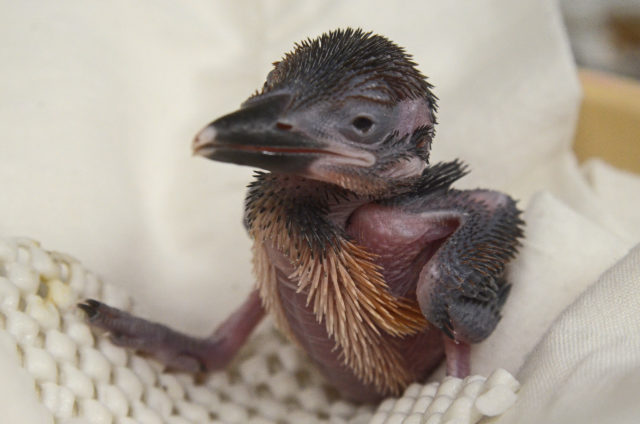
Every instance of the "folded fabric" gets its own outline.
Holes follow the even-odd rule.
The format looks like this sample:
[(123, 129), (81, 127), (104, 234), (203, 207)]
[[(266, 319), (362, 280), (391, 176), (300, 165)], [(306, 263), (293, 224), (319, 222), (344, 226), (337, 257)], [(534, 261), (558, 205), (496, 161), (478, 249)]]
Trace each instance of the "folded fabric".
[(489, 422), (502, 424), (515, 423), (607, 423), (628, 424), (637, 423), (640, 416), (640, 406), (637, 401), (640, 384), (640, 244), (604, 274), (557, 318), (545, 336), (532, 351), (518, 376), (522, 384), (517, 404), (507, 414)]

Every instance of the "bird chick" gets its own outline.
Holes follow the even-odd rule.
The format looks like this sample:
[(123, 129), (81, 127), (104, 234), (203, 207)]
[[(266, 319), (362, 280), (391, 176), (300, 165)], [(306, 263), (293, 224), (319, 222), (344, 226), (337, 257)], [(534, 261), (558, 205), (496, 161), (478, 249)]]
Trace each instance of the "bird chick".
[(108, 330), (114, 343), (153, 355), (171, 367), (197, 372), (217, 370), (226, 366), (266, 313), (273, 316), (278, 327), (308, 354), (325, 376), (345, 397), (357, 401), (375, 401), (384, 396), (399, 394), (409, 383), (424, 381), (446, 356), (447, 374), (463, 377), (470, 373), (469, 344), (482, 341), (494, 330), (511, 285), (504, 278), (505, 264), (515, 256), (523, 222), (514, 201), (503, 193), (479, 189), (461, 192), (450, 185), (468, 172), (459, 160), (428, 166), (437, 103), (431, 87), (404, 50), (382, 36), (346, 28), (297, 44), (270, 72), (263, 87), (235, 111), (212, 122), (197, 135), (193, 143), (193, 153), (210, 159), (261, 168), (247, 190), (244, 223), (253, 241), (253, 263), (257, 285), (246, 301), (208, 338), (194, 338), (89, 299), (81, 305), (93, 326)]

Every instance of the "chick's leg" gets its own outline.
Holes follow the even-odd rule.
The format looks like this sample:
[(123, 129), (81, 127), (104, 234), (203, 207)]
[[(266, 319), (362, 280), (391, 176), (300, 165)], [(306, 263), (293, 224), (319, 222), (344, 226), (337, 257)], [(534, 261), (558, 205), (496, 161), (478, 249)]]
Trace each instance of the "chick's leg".
[(77, 305), (88, 314), (88, 320), (91, 326), (108, 331), (114, 344), (132, 349), (154, 357), (172, 369), (193, 372), (207, 372), (221, 369), (225, 367), (244, 343), (265, 314), (258, 292), (254, 290), (243, 304), (234, 312), (208, 337), (203, 338), (193, 337), (171, 329), (167, 326), (136, 317), (128, 313), (91, 299)]

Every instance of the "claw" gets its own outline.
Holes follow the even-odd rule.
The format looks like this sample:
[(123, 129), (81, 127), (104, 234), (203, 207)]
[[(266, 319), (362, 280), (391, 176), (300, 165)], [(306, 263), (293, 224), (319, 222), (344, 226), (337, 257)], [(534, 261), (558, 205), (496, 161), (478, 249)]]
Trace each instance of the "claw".
[(85, 312), (90, 320), (94, 319), (99, 313), (99, 309), (103, 304), (97, 300), (91, 299), (87, 299), (82, 303), (79, 302), (77, 306)]

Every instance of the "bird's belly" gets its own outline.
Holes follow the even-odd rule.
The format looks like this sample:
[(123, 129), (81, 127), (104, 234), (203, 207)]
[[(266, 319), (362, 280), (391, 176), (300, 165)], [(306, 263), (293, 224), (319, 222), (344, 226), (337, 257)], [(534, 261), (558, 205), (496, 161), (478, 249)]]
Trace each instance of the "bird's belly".
[[(312, 306), (307, 304), (307, 293), (297, 293), (297, 284), (288, 278), (293, 270), (288, 259), (281, 253), (271, 248), (269, 254), (276, 269), (277, 288), (282, 312), (291, 335), (305, 351), (332, 385), (345, 397), (357, 402), (372, 402), (380, 399), (389, 393), (379, 393), (372, 384), (366, 384), (359, 380), (353, 371), (342, 362), (341, 349), (335, 349), (336, 341), (328, 335), (325, 322), (318, 322)], [(424, 332), (402, 338), (393, 337), (388, 335), (384, 337), (384, 342), (391, 344), (400, 355), (402, 361), (410, 376), (411, 381), (424, 381), (442, 360), (444, 353), (441, 336), (437, 330), (429, 326)]]

